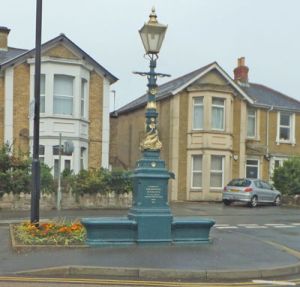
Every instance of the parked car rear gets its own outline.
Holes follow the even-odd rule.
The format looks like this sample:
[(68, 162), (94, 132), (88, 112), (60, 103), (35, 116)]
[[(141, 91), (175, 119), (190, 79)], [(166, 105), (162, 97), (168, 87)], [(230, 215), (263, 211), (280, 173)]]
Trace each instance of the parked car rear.
[(281, 193), (277, 190), (271, 185), (268, 182), (258, 179), (240, 178), (238, 179), (232, 179), (224, 188), (223, 193), (222, 200), (225, 205), (229, 205), (234, 202), (238, 201), (239, 202), (243, 202), (247, 203), (251, 207), (256, 207), (260, 203), (271, 203), (277, 206), (281, 205)]

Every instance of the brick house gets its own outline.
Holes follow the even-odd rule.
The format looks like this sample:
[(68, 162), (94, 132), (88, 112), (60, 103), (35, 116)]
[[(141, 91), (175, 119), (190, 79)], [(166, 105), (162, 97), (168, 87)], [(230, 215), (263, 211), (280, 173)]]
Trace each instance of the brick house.
[[(176, 180), (170, 180), (170, 200), (221, 200), (223, 186), (232, 178), (243, 177), (259, 178), (270, 180), (274, 168), (291, 156), (300, 154), (300, 134), (296, 132), (296, 128), (300, 126), (300, 102), (266, 86), (249, 82), (248, 77), (249, 68), (245, 65), (245, 59), (240, 57), (233, 79), (215, 62), (159, 86), (157, 97), (157, 109), (159, 113), (159, 132), (163, 147), (161, 156), (166, 162), (169, 169), (175, 173)], [(136, 160), (140, 158), (139, 144), (144, 134), (144, 116), (147, 97), (144, 95), (111, 114), (111, 152), (110, 161), (113, 166), (122, 166), (130, 169), (134, 168)]]
[[(58, 171), (58, 154), (59, 136), (61, 132), (63, 141), (70, 140), (74, 143), (74, 155), (62, 155), (62, 169), (69, 168), (77, 172), (82, 168), (95, 167), (108, 167), (109, 149), (109, 101), (110, 85), (117, 81), (115, 77), (62, 33), (57, 37), (43, 44), (41, 52), (40, 136), (40, 159), (49, 166), (54, 168), (54, 173)], [(34, 96), (34, 65), (35, 49), (27, 50), (8, 47), (8, 35), (10, 31), (7, 27), (0, 27), (0, 144), (13, 144), (13, 149), (20, 149), (24, 152), (32, 151), (33, 137), (33, 118), (32, 111)]]

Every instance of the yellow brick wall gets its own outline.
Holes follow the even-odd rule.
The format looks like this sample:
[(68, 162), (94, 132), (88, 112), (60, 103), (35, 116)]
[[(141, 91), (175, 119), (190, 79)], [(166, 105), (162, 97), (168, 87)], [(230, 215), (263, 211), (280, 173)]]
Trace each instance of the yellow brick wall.
[(118, 142), (117, 131), (118, 119), (116, 118), (110, 117), (110, 129), (109, 154), (109, 164), (111, 164), (113, 166), (119, 166), (117, 163), (117, 152)]
[(179, 141), (179, 156), (178, 154), (179, 161), (179, 165), (177, 178), (178, 182), (178, 200), (185, 200), (187, 199), (187, 195), (186, 191), (187, 187), (187, 143), (188, 121), (188, 95), (186, 92), (182, 92), (180, 96), (180, 109), (181, 113), (180, 111), (179, 126), (179, 134), (180, 132)]
[(89, 118), (90, 122), (89, 129), (89, 136), (90, 140), (89, 145), (89, 168), (100, 168), (101, 164), (102, 156), (102, 127), (103, 105), (103, 81), (101, 77), (96, 73), (92, 71), (90, 79), (90, 86), (89, 109)]
[(30, 83), (30, 68), (28, 64), (23, 63), (19, 65), (14, 68), (14, 86), (13, 91), (14, 95), (13, 106), (13, 130), (14, 148), (15, 150), (19, 149), (23, 152), (29, 152), (29, 141), (28, 137), (24, 136), (20, 136), (20, 131), (26, 129), (28, 132), (29, 128), (29, 120), (28, 116), (29, 111), (29, 107), (30, 89), (29, 91)]
[(158, 118), (158, 123), (159, 137), (162, 144), (161, 157), (166, 163), (167, 168), (170, 165), (169, 160), (170, 138), (170, 99), (166, 99), (168, 100), (161, 101), (157, 103), (159, 115)]
[(232, 160), (232, 177), (235, 178), (240, 177), (239, 173), (240, 155), (239, 157), (240, 151), (240, 129), (241, 109), (241, 101), (239, 98), (235, 98), (233, 104), (233, 153), (234, 155), (238, 155), (238, 160)]
[(111, 146), (110, 162), (113, 166), (122, 167), (127, 169), (131, 169), (135, 167), (136, 161), (141, 158), (141, 153), (139, 147), (141, 142), (144, 137), (145, 109), (141, 108), (127, 114), (121, 114), (116, 118), (111, 120), (110, 142)]
[(43, 52), (43, 56), (46, 56), (58, 58), (74, 59), (78, 59), (79, 58), (68, 49), (61, 44), (58, 45), (52, 48), (44, 53)]
[(4, 77), (2, 76), (0, 76), (0, 145), (2, 146), (4, 143)]

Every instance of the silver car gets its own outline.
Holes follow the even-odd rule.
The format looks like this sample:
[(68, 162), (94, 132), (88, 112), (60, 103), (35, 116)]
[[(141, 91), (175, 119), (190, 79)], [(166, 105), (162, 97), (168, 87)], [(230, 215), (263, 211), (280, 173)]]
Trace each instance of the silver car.
[(240, 178), (242, 179), (234, 179), (229, 182), (227, 186), (224, 187), (223, 195), (222, 200), (225, 205), (229, 205), (233, 202), (237, 201), (241, 202), (245, 202), (251, 207), (256, 207), (258, 203), (271, 203), (277, 206), (281, 205), (281, 193), (268, 183), (262, 180), (256, 179)]

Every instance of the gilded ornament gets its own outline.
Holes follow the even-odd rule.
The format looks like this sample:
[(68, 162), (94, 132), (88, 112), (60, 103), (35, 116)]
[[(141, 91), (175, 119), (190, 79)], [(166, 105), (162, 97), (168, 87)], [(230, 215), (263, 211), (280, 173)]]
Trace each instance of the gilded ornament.
[(153, 88), (150, 90), (150, 94), (155, 95), (157, 94), (157, 89)]
[(154, 131), (152, 130), (147, 133), (145, 138), (143, 142), (140, 145), (141, 150), (159, 150), (162, 148), (162, 144), (159, 139), (157, 130)]
[(156, 102), (152, 101), (147, 103), (147, 107), (145, 108), (150, 109), (156, 109)]

